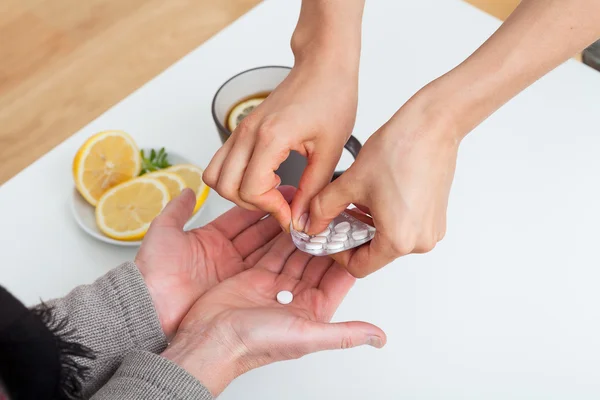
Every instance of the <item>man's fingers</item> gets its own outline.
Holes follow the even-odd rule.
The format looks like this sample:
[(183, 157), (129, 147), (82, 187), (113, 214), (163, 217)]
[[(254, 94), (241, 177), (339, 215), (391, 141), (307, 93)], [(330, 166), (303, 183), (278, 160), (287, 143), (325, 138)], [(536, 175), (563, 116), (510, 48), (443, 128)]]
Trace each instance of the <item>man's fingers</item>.
[(385, 344), (387, 339), (385, 333), (375, 325), (364, 322), (357, 321), (337, 323), (328, 323), (308, 321), (299, 339), (303, 342), (298, 345), (306, 354), (326, 350), (345, 349), (363, 345), (370, 345), (377, 348), (382, 348)]
[(266, 244), (256, 250), (245, 258), (244, 260), (248, 267), (254, 267), (258, 262), (261, 259), (266, 255), (277, 241), (280, 235), (278, 235)]
[(334, 263), (327, 271), (324, 275), (318, 287), (324, 294), (328, 300), (325, 307), (325, 315), (327, 315), (331, 318), (355, 282), (355, 278), (345, 269), (339, 263)]
[(270, 241), (282, 231), (278, 221), (271, 217), (269, 217), (258, 221), (253, 225), (243, 231), (232, 240), (234, 246), (242, 258), (244, 259)]
[(307, 220), (311, 200), (324, 188), (330, 183), (335, 167), (341, 155), (341, 150), (338, 152), (321, 150), (322, 152), (317, 152), (308, 157), (308, 163), (303, 173), (298, 186), (298, 191), (292, 203), (291, 209), (293, 225), (296, 230), (304, 231)]
[(283, 233), (274, 239), (274, 242), (266, 254), (256, 263), (255, 267), (265, 269), (278, 274), (281, 272), (289, 257), (297, 250), (289, 234)]
[(304, 231), (309, 234), (316, 234), (324, 230), (331, 221), (334, 218), (347, 208), (349, 204), (356, 200), (357, 193), (359, 193), (356, 186), (359, 182), (353, 182), (352, 176), (348, 171), (339, 178), (329, 184), (319, 193), (313, 198), (310, 204), (310, 210), (307, 222)]
[(282, 275), (287, 275), (295, 280), (299, 280), (301, 279), (306, 268), (313, 256), (307, 253), (300, 251), (295, 251), (288, 259), (281, 272)]
[(335, 261), (328, 257), (313, 257), (309, 262), (304, 271), (301, 280), (307, 288), (315, 288), (318, 286), (326, 272), (330, 269), (331, 266)]
[[(268, 213), (264, 211), (249, 211), (239, 207), (235, 207), (230, 210), (213, 221), (211, 225), (221, 232), (226, 238), (231, 240), (241, 233), (243, 231), (253, 225)], [(290, 186), (282, 186), (276, 189), (286, 205), (291, 201), (296, 191), (296, 189)]]
[(196, 196), (192, 189), (186, 189), (178, 196), (170, 201), (155, 221), (155, 225), (159, 225), (163, 227), (175, 227), (179, 229), (182, 229), (192, 215), (196, 202)]

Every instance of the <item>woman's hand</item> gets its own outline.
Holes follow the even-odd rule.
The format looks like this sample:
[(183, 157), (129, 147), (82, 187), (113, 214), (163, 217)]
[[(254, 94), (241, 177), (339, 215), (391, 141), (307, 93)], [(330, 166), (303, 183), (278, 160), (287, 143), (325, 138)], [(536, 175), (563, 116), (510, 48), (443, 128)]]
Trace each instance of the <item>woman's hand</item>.
[[(379, 348), (385, 344), (386, 337), (383, 331), (375, 326), (364, 322), (328, 323), (355, 280), (347, 271), (328, 257), (315, 257), (297, 250), (288, 234), (282, 233), (268, 245), (256, 251), (245, 260), (255, 266), (220, 283), (200, 298), (182, 321), (176, 336), (163, 355), (181, 366), (197, 378), (216, 396), (236, 377), (252, 369), (277, 361), (297, 358), (313, 352), (330, 349), (342, 349), (366, 344)], [(277, 292), (289, 289), (295, 296), (289, 305), (281, 305), (276, 300)]]
[[(136, 257), (135, 262), (143, 277), (151, 295), (165, 335), (169, 338), (174, 334), (181, 320), (199, 297), (218, 283), (248, 268), (247, 258), (253, 253), (264, 246), (280, 232), (279, 224), (272, 218), (263, 219), (265, 212), (247, 211), (237, 206), (202, 228), (184, 232), (183, 227), (192, 215), (195, 203), (195, 194), (190, 190), (185, 190), (181, 195), (170, 202), (160, 215), (153, 222)], [(296, 191), (290, 187), (281, 187), (280, 192), (282, 197), (289, 202)]]
[[(308, 210), (310, 200), (329, 183), (344, 146), (350, 135), (354, 125), (357, 106), (358, 72), (362, 11), (364, 0), (348, 2), (344, 0), (314, 0), (303, 1), (299, 22), (291, 42), (295, 57), (295, 65), (288, 76), (251, 114), (244, 118), (221, 149), (217, 152), (203, 174), (204, 181), (222, 196), (249, 210), (261, 209), (268, 212), (276, 218), (284, 229), (288, 228), (293, 211), (294, 226), (302, 228), (305, 221), (300, 219)], [(276, 189), (281, 179), (274, 173), (293, 149), (308, 158), (308, 164), (300, 182), (292, 209)]]
[(377, 231), (373, 240), (361, 247), (336, 255), (335, 259), (347, 268), (350, 273), (357, 277), (363, 277), (382, 267), (396, 258), (407, 254), (428, 252), (443, 238), (446, 230), (446, 212), (449, 194), (453, 178), (459, 141), (450, 118), (446, 118), (443, 111), (429, 108), (418, 94), (404, 106), (367, 141), (354, 164), (339, 178), (329, 185), (312, 200), (306, 231), (313, 234), (322, 231), (330, 221), (352, 203), (371, 215)]
[(293, 149), (308, 158), (308, 164), (299, 186), (297, 202), (307, 209), (311, 198), (329, 183), (344, 146), (353, 129), (357, 104), (357, 75), (355, 71), (347, 71), (321, 63), (309, 63), (294, 66), (287, 78), (249, 115), (241, 123), (214, 156), (203, 175), (204, 181), (222, 196), (245, 208), (253, 210), (260, 209), (271, 213), (285, 227), (289, 226), (291, 215), (290, 206), (276, 189), (281, 179), (274, 173)]

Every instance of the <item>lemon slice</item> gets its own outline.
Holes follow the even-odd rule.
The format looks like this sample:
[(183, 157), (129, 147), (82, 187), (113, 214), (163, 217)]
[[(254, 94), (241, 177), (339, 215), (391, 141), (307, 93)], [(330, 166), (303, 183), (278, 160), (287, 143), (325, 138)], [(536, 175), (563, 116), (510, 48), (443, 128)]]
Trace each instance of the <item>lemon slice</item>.
[(266, 99), (261, 97), (262, 98), (253, 98), (242, 102), (235, 106), (231, 111), (228, 118), (227, 124), (230, 131), (233, 132), (243, 119), (255, 109), (259, 105)]
[(151, 178), (156, 179), (163, 183), (168, 189), (171, 199), (173, 199), (179, 195), (186, 187), (186, 183), (180, 176), (176, 174), (171, 172), (167, 172), (163, 170), (145, 174), (144, 176)]
[(196, 205), (193, 212), (196, 213), (204, 203), (209, 193), (209, 187), (203, 182), (202, 177), (203, 171), (200, 167), (190, 164), (179, 164), (166, 169), (165, 171), (176, 174), (184, 180), (186, 187), (191, 188), (196, 193)]
[(169, 189), (157, 179), (146, 177), (139, 177), (118, 185), (110, 189), (99, 199), (96, 209), (96, 222), (99, 229), (106, 235), (114, 239), (123, 240), (137, 240), (142, 238), (147, 231), (153, 219), (160, 213), (170, 200)]
[(137, 146), (132, 138), (127, 133), (120, 131), (105, 131), (97, 134), (88, 139), (79, 149), (73, 161), (73, 175), (76, 186), (79, 192), (91, 205), (96, 206), (100, 197), (109, 189), (138, 175), (141, 168), (141, 157)]

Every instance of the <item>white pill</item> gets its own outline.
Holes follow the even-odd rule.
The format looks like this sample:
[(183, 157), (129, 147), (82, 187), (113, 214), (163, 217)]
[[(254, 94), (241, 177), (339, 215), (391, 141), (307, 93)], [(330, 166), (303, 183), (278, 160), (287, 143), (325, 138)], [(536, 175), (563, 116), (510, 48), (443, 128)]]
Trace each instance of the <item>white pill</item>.
[(350, 223), (346, 221), (345, 221), (336, 225), (334, 229), (336, 233), (346, 233), (350, 231), (351, 229)]
[(340, 249), (344, 247), (344, 243), (339, 241), (335, 241), (327, 244), (326, 247), (327, 249), (334, 250)]
[(314, 236), (321, 237), (326, 237), (330, 234), (330, 230), (329, 228), (325, 228), (325, 230), (321, 232)]
[(362, 229), (352, 232), (352, 238), (355, 240), (361, 240), (367, 238), (369, 233), (367, 229)]
[(323, 244), (321, 243), (312, 243), (310, 242), (305, 244), (305, 249), (308, 250), (319, 250), (323, 248)]
[(327, 242), (327, 238), (325, 237), (313, 237), (308, 240), (312, 243), (325, 243)]
[(345, 241), (348, 237), (346, 233), (335, 233), (331, 238), (332, 241), (341, 242)]
[(281, 304), (288, 304), (292, 302), (293, 298), (293, 294), (289, 291), (281, 291), (277, 293), (277, 301)]

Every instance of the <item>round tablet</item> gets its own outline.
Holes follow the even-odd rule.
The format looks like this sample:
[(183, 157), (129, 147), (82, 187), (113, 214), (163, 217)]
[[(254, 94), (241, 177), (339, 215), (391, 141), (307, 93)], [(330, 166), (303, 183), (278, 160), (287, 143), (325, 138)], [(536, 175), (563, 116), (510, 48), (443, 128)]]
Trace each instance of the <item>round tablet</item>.
[(339, 241), (335, 241), (328, 243), (326, 246), (327, 249), (334, 250), (340, 249), (344, 247), (344, 243)]
[(321, 243), (316, 243), (308, 242), (310, 243), (306, 243), (304, 246), (306, 250), (320, 250), (323, 248), (323, 244)]
[(325, 230), (315, 235), (317, 237), (326, 237), (330, 234), (330, 230), (329, 228), (325, 228)]
[(331, 239), (332, 241), (341, 242), (346, 241), (348, 237), (346, 233), (337, 233), (333, 235), (332, 235)]
[(334, 229), (336, 233), (346, 233), (350, 231), (351, 229), (350, 223), (346, 221), (345, 221), (336, 225)]
[(353, 231), (352, 234), (352, 238), (355, 240), (361, 240), (367, 238), (369, 233), (367, 229), (358, 229), (360, 230)]
[(278, 302), (281, 304), (288, 304), (292, 302), (293, 298), (293, 294), (289, 291), (282, 291), (278, 292), (276, 297)]
[(318, 237), (313, 237), (308, 240), (312, 243), (320, 243), (322, 244), (327, 242), (327, 238), (326, 237), (322, 237), (316, 236)]

